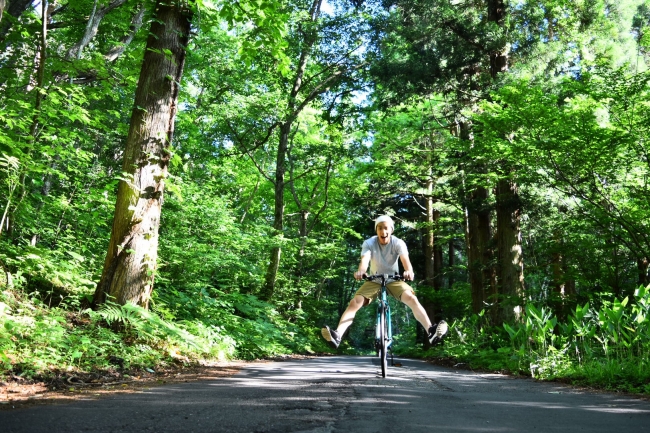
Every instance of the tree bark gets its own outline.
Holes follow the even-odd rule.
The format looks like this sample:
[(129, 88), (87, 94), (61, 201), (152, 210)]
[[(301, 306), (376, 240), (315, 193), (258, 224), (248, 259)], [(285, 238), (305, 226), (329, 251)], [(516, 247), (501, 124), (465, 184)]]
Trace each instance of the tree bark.
[[(276, 233), (275, 235), (281, 238), (284, 230), (284, 211), (285, 207), (284, 202), (285, 178), (286, 168), (286, 158), (292, 121), (287, 121), (281, 126), (279, 143), (277, 152), (275, 177), (274, 184), (275, 189), (274, 200), (274, 223), (273, 227)], [(264, 286), (260, 295), (261, 299), (269, 301), (273, 295), (281, 257), (282, 250), (280, 246), (274, 246), (271, 250), (269, 265), (267, 269)]]
[[(501, 49), (494, 51), (490, 53), (490, 72), (493, 79), (497, 77), (498, 74), (508, 71), (508, 55), (505, 47), (501, 47)], [(488, 0), (487, 6), (488, 10), (488, 21), (496, 23), (499, 27), (503, 27), (506, 14), (505, 4), (503, 0)]]
[[(305, 253), (305, 249), (306, 241), (308, 233), (308, 219), (310, 212), (306, 210), (300, 210), (300, 216), (299, 235), (301, 240), (301, 244), (300, 248), (299, 255), (302, 259)], [(302, 266), (298, 269), (301, 270)]]
[(497, 236), (497, 279), (499, 291), (499, 304), (498, 321), (512, 321), (520, 312), (524, 289), (523, 264), (520, 224), (520, 202), (517, 185), (512, 181), (505, 179), (500, 179), (497, 184), (496, 198)]
[(488, 190), (483, 187), (475, 187), (470, 196), (466, 212), (468, 263), (468, 268), (472, 298), (472, 309), (474, 313), (478, 313), (493, 303), (496, 292), (495, 272), (492, 265), (493, 253), (490, 243), (492, 236), (490, 210), (487, 202), (488, 198)]
[[(497, 232), (497, 280), (498, 295), (495, 300), (499, 304), (495, 313), (497, 321), (509, 321), (516, 317), (515, 311), (521, 311), (521, 305), (524, 289), (523, 262), (520, 225), (521, 203), (519, 199), (517, 184), (509, 178), (510, 168), (504, 167), (502, 176), (497, 182), (496, 218)], [(508, 70), (508, 55), (506, 46), (502, 46), (497, 50), (490, 53), (490, 72), (492, 79), (496, 79), (498, 75)], [(506, 15), (505, 4), (503, 0), (488, 0), (488, 21), (496, 23), (499, 27), (503, 27)]]
[(112, 232), (101, 279), (96, 289), (93, 302), (95, 306), (110, 299), (120, 304), (130, 302), (147, 307), (152, 293), (157, 261), (158, 245), (158, 235), (165, 180), (169, 162), (169, 148), (173, 135), (179, 84), (183, 71), (192, 15), (191, 11), (177, 3), (158, 1), (152, 21), (135, 97), (129, 132), (126, 141), (122, 170), (125, 178), (119, 182)]
[[(434, 277), (433, 284), (434, 290), (438, 291), (443, 288), (443, 250), (440, 237), (436, 235), (434, 238)], [(440, 216), (440, 212), (436, 211), (434, 217), (437, 225), (439, 221)]]
[(645, 258), (637, 259), (638, 275), (638, 286), (648, 286), (650, 283), (650, 279), (648, 276), (648, 270), (650, 263), (647, 257), (643, 257)]
[[(440, 212), (434, 207), (435, 203), (433, 196), (433, 179), (430, 178), (427, 182), (426, 215), (425, 227), (423, 235), (425, 284), (432, 287), (436, 291), (441, 290), (441, 254), (442, 250), (438, 244), (436, 233), (438, 226), (440, 216)], [(440, 315), (440, 308), (433, 300), (425, 298), (420, 301), (429, 318), (435, 323)], [(426, 348), (430, 346), (425, 334), (418, 334), (418, 338), (422, 338)]]
[(551, 263), (553, 278), (553, 291), (558, 297), (563, 297), (565, 293), (565, 285), (563, 269), (562, 263), (563, 261), (563, 256), (561, 252), (561, 244), (562, 244), (560, 235), (559, 230), (555, 230), (554, 237), (555, 251), (552, 253), (551, 258), (552, 263)]
[(451, 291), (455, 282), (454, 279), (455, 255), (455, 248), (454, 239), (450, 239), (448, 242), (448, 287)]
[(435, 257), (434, 253), (435, 243), (435, 227), (436, 223), (435, 218), (436, 212), (434, 208), (434, 201), (432, 196), (433, 184), (433, 180), (429, 179), (427, 182), (427, 192), (428, 196), (426, 199), (426, 218), (423, 238), (424, 236), (424, 283), (430, 286), (433, 286), (435, 277)]
[[(467, 269), (472, 299), (472, 310), (476, 315), (488, 307), (495, 290), (495, 276), (493, 264), (493, 253), (491, 245), (491, 211), (488, 201), (488, 191), (486, 187), (479, 185), (474, 185), (466, 189), (464, 193), (466, 198), (465, 209), (465, 235), (467, 254)], [(471, 125), (465, 122), (460, 122), (456, 132), (461, 140), (471, 141)], [(483, 166), (473, 164), (472, 171), (478, 173), (486, 171)], [(470, 143), (467, 147), (472, 147)]]
[(570, 307), (572, 304), (572, 300), (575, 296), (575, 282), (567, 277), (567, 265), (565, 257), (562, 253), (563, 244), (562, 239), (562, 230), (556, 229), (553, 235), (555, 249), (551, 257), (551, 263), (553, 279), (553, 293), (550, 300), (550, 304), (555, 311), (558, 320), (564, 321), (570, 313)]

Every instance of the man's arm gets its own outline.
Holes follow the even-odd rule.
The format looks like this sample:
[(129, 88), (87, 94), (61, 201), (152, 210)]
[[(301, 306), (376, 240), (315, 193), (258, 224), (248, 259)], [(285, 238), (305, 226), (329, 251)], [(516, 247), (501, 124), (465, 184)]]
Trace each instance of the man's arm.
[(410, 281), (414, 279), (414, 274), (412, 265), (409, 258), (408, 254), (403, 254), (399, 256), (403, 266), (404, 270), (403, 276), (405, 280)]
[(354, 277), (357, 281), (358, 280), (362, 279), (368, 268), (370, 261), (371, 255), (369, 251), (368, 253), (361, 256), (361, 258), (359, 266), (357, 272), (354, 273)]

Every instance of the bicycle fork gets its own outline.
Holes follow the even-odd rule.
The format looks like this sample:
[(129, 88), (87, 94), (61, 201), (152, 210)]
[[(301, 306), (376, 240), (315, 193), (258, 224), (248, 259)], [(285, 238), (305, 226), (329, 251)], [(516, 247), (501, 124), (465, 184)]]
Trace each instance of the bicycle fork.
[(385, 292), (382, 294), (382, 298), (379, 305), (377, 316), (376, 337), (376, 341), (380, 342), (381, 337), (382, 339), (380, 326), (381, 320), (382, 309), (385, 310), (386, 329), (386, 333), (385, 337), (386, 341), (386, 348), (390, 350), (392, 355), (392, 349), (391, 345), (392, 341), (392, 324), (390, 307), (387, 301), (386, 297)]

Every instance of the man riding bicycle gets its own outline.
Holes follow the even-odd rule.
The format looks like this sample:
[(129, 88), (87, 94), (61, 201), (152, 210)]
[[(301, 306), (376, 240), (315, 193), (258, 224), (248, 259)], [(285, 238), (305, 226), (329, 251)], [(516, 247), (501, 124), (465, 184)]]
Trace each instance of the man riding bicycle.
[[(384, 215), (375, 220), (375, 228), (376, 236), (366, 240), (362, 246), (361, 259), (358, 269), (354, 274), (355, 279), (360, 280), (364, 278), (369, 264), (371, 274), (398, 274), (398, 257), (404, 267), (403, 280), (411, 281), (414, 277), (412, 265), (409, 259), (408, 251), (404, 241), (392, 235), (394, 228), (394, 223), (390, 216)], [(432, 324), (426, 312), (418, 300), (412, 288), (403, 281), (394, 281), (387, 284), (387, 290), (390, 295), (407, 305), (412, 311), (417, 321), (427, 330), (429, 343), (433, 345), (439, 343), (447, 331), (448, 327), (445, 321), (440, 321), (436, 326)], [(358, 290), (341, 317), (337, 329), (332, 329), (328, 326), (323, 327), (321, 331), (324, 338), (334, 349), (338, 347), (345, 332), (352, 323), (357, 312), (363, 307), (367, 305), (378, 296), (381, 285), (371, 281), (366, 281)]]

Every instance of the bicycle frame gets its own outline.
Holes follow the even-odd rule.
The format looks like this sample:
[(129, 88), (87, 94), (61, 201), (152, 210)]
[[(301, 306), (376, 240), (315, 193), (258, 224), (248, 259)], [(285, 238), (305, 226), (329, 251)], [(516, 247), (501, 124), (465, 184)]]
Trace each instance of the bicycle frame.
[(394, 365), (391, 346), (392, 342), (392, 326), (390, 306), (387, 299), (387, 282), (390, 280), (396, 281), (402, 278), (398, 275), (390, 276), (387, 274), (370, 276), (366, 278), (369, 281), (380, 280), (380, 295), (378, 298), (378, 303), (376, 321), (376, 333), (375, 346), (380, 358), (382, 373), (382, 377), (386, 377), (387, 363), (387, 353), (390, 349), (391, 355), (391, 365)]
[(381, 339), (381, 329), (380, 327), (382, 310), (385, 310), (386, 333), (385, 337), (386, 343), (386, 347), (389, 348), (392, 343), (392, 332), (391, 313), (390, 306), (387, 300), (387, 290), (386, 285), (384, 280), (382, 278), (382, 284), (380, 294), (378, 298), (378, 302), (376, 322), (376, 340), (378, 343)]

